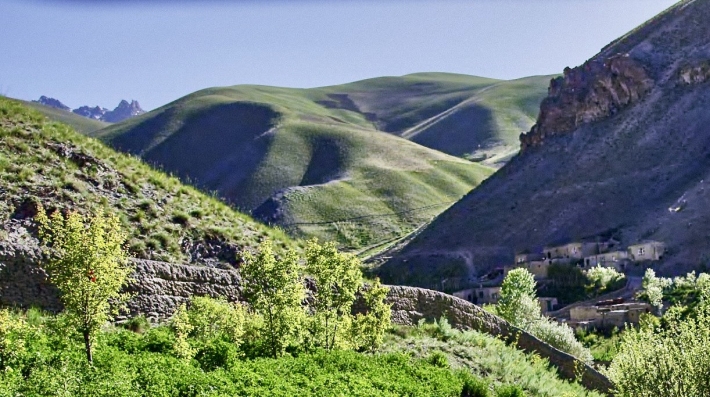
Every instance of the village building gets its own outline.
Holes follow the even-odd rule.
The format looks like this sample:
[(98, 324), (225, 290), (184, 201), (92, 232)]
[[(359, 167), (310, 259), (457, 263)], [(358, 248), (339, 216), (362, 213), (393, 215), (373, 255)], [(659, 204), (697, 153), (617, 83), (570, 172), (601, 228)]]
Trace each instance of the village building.
[(538, 301), (540, 305), (541, 311), (542, 314), (546, 314), (555, 310), (556, 310), (559, 303), (557, 298), (547, 297), (539, 297)]
[(479, 286), (481, 287), (454, 292), (452, 295), (478, 305), (489, 304), (496, 304), (500, 298), (500, 293), (501, 287), (498, 286), (494, 287), (487, 287)]
[(650, 241), (630, 246), (628, 248), (629, 259), (636, 262), (649, 261), (656, 261), (661, 260), (665, 252), (665, 244), (657, 241)]
[(629, 255), (628, 251), (614, 251), (612, 252), (602, 253), (584, 258), (583, 268), (587, 269), (599, 266), (604, 267), (614, 267), (618, 271), (623, 272), (629, 259)]
[(621, 329), (628, 325), (637, 326), (640, 322), (642, 314), (651, 312), (651, 306), (643, 302), (630, 302), (628, 303), (619, 303), (611, 305), (580, 306), (570, 309), (570, 320), (566, 323), (573, 328), (592, 329), (611, 329), (615, 327)]
[(587, 256), (595, 255), (599, 252), (599, 243), (577, 242), (573, 242), (565, 245), (550, 247), (546, 247), (543, 249), (543, 253), (546, 259), (559, 259), (580, 260)]

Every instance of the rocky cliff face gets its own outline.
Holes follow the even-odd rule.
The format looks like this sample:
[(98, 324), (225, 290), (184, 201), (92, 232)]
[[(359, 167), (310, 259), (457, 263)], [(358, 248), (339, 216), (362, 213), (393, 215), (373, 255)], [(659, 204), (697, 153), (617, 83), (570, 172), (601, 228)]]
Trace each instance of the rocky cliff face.
[(72, 112), (81, 116), (97, 120), (103, 120), (104, 116), (108, 111), (108, 109), (97, 106), (93, 107), (85, 106), (72, 110), (74, 111)]
[(32, 101), (33, 102), (38, 103), (43, 105), (46, 106), (62, 110), (68, 111), (72, 110), (69, 107), (65, 105), (60, 101), (54, 98), (46, 97), (47, 96), (42, 96), (38, 99), (40, 100)]
[(133, 100), (130, 103), (123, 99), (116, 108), (112, 111), (106, 112), (101, 119), (103, 121), (114, 123), (120, 122), (127, 119), (128, 119), (142, 114), (146, 112), (142, 109), (137, 101)]
[(548, 137), (573, 131), (582, 125), (610, 117), (646, 96), (655, 83), (645, 70), (643, 65), (626, 54), (619, 54), (605, 59), (593, 59), (574, 69), (566, 68), (563, 76), (552, 80), (550, 85), (548, 97), (542, 102), (537, 122), (528, 133), (521, 135), (521, 150), (540, 145)]

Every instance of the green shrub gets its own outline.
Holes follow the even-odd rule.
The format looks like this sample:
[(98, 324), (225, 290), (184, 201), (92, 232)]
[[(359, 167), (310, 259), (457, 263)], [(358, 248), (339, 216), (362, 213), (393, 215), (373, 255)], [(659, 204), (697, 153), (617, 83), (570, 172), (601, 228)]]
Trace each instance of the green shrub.
[(496, 389), (496, 397), (525, 397), (525, 393), (519, 386), (515, 385), (506, 385)]
[(426, 360), (432, 365), (441, 368), (449, 368), (449, 363), (448, 358), (444, 352), (438, 351), (433, 351)]
[(475, 377), (468, 373), (463, 376), (463, 382), (464, 382), (461, 393), (461, 397), (490, 397), (491, 393), (489, 385), (485, 380)]

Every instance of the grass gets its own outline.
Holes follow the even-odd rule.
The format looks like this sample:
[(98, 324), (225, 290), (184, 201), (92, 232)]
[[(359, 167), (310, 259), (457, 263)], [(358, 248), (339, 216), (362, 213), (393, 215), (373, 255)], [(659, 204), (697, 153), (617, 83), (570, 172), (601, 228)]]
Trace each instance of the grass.
[[(136, 158), (114, 151), (96, 140), (79, 134), (66, 125), (49, 121), (41, 114), (31, 110), (18, 101), (0, 98), (0, 159), (0, 192), (0, 223), (8, 222), (12, 217), (27, 217), (16, 210), (29, 208), (35, 203), (41, 203), (48, 209), (62, 209), (89, 212), (100, 208), (118, 215), (129, 233), (129, 252), (134, 257), (175, 262), (198, 262), (197, 255), (220, 262), (237, 263), (237, 251), (255, 246), (266, 238), (272, 239), (279, 248), (297, 245), (283, 231), (265, 226), (234, 210), (215, 197), (207, 195), (192, 187), (183, 184), (176, 178), (155, 170)], [(232, 257), (216, 257), (212, 254), (200, 251), (201, 247), (219, 247), (221, 252), (235, 252)]]
[(463, 331), (452, 329), (445, 320), (433, 323), (421, 323), (416, 327), (397, 327), (387, 336), (382, 352), (406, 351), (415, 358), (449, 362), (449, 366), (454, 369), (464, 369), (481, 378), (494, 387), (501, 388), (511, 384), (517, 385), (530, 395), (537, 396), (598, 396), (599, 394), (587, 390), (577, 383), (571, 383), (560, 379), (546, 360), (534, 354), (527, 354), (510, 346), (492, 336), (475, 331)]
[(241, 86), (212, 88), (196, 92), (149, 113), (99, 131), (95, 135), (121, 150), (140, 156), (206, 191), (216, 191), (231, 204), (264, 220), (283, 227), (294, 236), (337, 240), (344, 249), (361, 250), (404, 236), (430, 220), (493, 173), (493, 168), (468, 161), (463, 157), (484, 159), (487, 164), (498, 166), (517, 151), (519, 133), (533, 125), (538, 102), (546, 93), (549, 77), (504, 81), (454, 74), (427, 73), (366, 80), (345, 85), (307, 89), (295, 89), (260, 86)]

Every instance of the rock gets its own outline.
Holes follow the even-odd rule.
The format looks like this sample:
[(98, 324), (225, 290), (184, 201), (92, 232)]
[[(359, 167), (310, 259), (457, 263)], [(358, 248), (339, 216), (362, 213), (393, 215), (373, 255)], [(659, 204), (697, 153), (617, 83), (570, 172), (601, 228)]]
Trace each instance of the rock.
[(32, 101), (32, 102), (41, 104), (42, 105), (66, 111), (70, 111), (71, 109), (60, 101), (54, 98), (46, 97), (47, 96), (42, 96), (38, 99), (40, 100)]
[(74, 111), (72, 112), (81, 116), (97, 120), (103, 120), (104, 116), (108, 111), (108, 109), (97, 106), (93, 107), (85, 106), (72, 110)]
[(119, 104), (113, 111), (109, 111), (104, 114), (101, 120), (106, 122), (115, 123), (123, 121), (130, 118), (135, 117), (146, 112), (142, 109), (137, 101), (133, 100), (130, 103), (123, 99)]
[(582, 125), (608, 118), (628, 106), (644, 98), (654, 85), (654, 81), (650, 78), (643, 65), (626, 54), (618, 54), (601, 61), (597, 59), (590, 60), (581, 66), (572, 69), (566, 68), (563, 76), (552, 80), (549, 89), (549, 96), (542, 102), (537, 122), (528, 133), (520, 134), (521, 151), (541, 144), (547, 137), (559, 134), (572, 132)]

